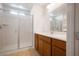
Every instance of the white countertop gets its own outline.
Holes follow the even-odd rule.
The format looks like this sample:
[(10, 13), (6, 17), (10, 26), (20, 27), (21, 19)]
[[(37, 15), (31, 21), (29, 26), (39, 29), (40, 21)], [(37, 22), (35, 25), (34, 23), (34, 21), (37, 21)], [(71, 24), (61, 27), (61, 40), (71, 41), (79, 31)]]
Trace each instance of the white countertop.
[(57, 39), (64, 41), (67, 41), (66, 36), (66, 34), (62, 34), (54, 33), (55, 34), (47, 33), (41, 33), (35, 32), (38, 34), (46, 36)]

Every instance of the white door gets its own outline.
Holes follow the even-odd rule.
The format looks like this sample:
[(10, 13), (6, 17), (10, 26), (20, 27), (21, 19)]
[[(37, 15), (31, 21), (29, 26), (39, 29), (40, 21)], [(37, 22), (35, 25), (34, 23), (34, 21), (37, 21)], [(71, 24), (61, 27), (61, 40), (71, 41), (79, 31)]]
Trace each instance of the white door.
[(19, 48), (18, 47), (18, 21), (17, 16), (9, 14), (4, 14), (6, 13), (2, 14), (4, 13), (0, 14), (0, 52), (10, 50)]
[(79, 3), (76, 3), (75, 6), (75, 55), (78, 56), (79, 56)]
[(19, 30), (20, 28), (19, 33), (20, 31), (19, 36), (19, 40), (20, 38), (19, 43), (19, 47), (22, 48), (32, 46), (33, 35), (32, 37), (33, 33), (32, 32), (33, 29), (32, 28), (32, 16), (28, 15), (25, 16), (20, 16), (20, 26)]
[[(70, 9), (71, 11), (70, 11), (72, 15), (71, 15), (71, 19), (70, 19), (71, 21), (69, 21), (71, 26), (69, 26), (69, 29), (71, 29), (69, 32), (70, 33), (69, 36), (70, 38), (69, 39), (70, 39), (70, 41), (68, 41), (70, 46), (69, 48), (69, 50), (71, 50), (71, 52), (68, 53), (71, 53), (71, 55), (79, 56), (79, 3), (76, 3), (76, 4), (72, 4), (72, 8)], [(71, 42), (73, 43), (71, 44)], [(72, 46), (73, 45), (73, 46)]]

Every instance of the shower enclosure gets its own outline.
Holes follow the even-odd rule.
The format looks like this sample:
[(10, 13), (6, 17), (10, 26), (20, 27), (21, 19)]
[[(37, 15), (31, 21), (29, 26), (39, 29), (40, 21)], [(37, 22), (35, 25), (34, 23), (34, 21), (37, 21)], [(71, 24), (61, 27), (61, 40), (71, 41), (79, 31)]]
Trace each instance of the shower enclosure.
[(32, 23), (33, 25), (32, 20), (32, 16), (30, 12), (30, 10), (23, 9), (15, 7), (15, 6), (19, 6), (19, 4), (15, 4), (11, 5), (13, 4), (9, 4), (5, 3), (7, 4), (0, 4), (0, 52), (3, 52), (16, 49), (24, 48), (32, 46), (33, 34)]

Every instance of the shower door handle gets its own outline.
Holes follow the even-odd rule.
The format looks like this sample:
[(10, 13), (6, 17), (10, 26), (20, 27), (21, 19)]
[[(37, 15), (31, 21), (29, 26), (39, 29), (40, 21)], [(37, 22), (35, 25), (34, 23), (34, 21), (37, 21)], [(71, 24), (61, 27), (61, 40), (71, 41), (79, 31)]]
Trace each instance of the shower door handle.
[(76, 39), (79, 40), (79, 32), (76, 32)]
[(9, 26), (6, 24), (2, 24), (2, 26), (7, 27), (5, 26)]
[(0, 29), (2, 29), (8, 26), (7, 24), (2, 24), (1, 26), (0, 24)]
[(0, 24), (0, 29), (2, 29), (2, 26)]

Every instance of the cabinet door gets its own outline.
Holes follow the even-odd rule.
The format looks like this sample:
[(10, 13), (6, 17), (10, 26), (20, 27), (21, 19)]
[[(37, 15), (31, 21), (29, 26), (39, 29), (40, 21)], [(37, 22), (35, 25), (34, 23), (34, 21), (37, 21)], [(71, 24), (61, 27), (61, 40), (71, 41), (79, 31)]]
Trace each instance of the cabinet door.
[(35, 34), (35, 48), (38, 52), (39, 46), (38, 48), (39, 40), (38, 42), (39, 37), (38, 39), (38, 34)]
[(43, 42), (43, 49), (44, 47), (43, 52), (44, 56), (51, 56), (51, 45), (46, 42)]
[(57, 56), (66, 56), (66, 51), (57, 47), (54, 47), (54, 55)]
[(43, 55), (43, 40), (41, 39), (39, 39), (39, 45), (38, 43), (39, 47), (39, 51), (38, 51), (40, 55), (44, 56)]
[(54, 47), (52, 45), (52, 53), (51, 51), (53, 57), (54, 55)]

